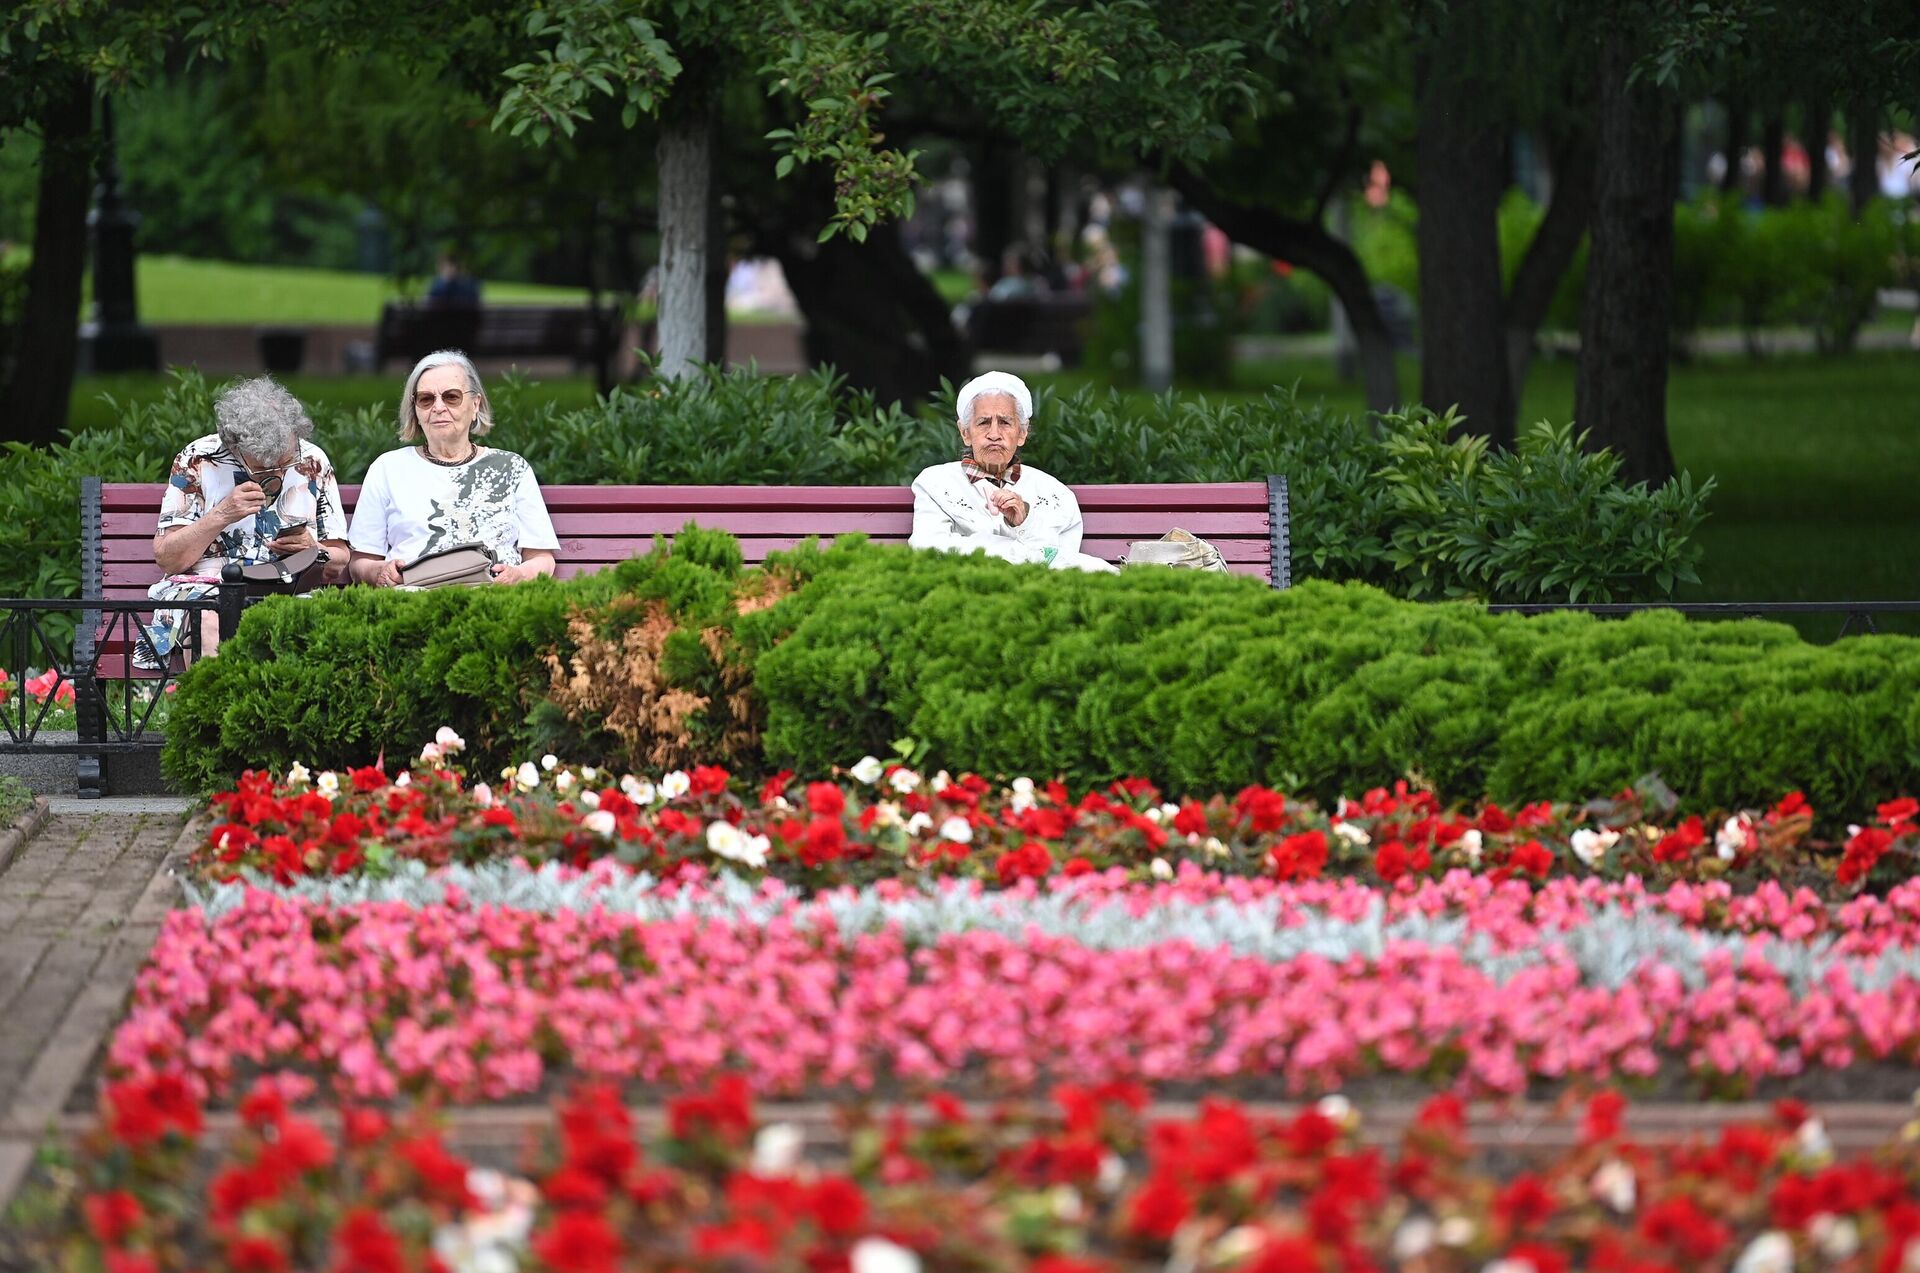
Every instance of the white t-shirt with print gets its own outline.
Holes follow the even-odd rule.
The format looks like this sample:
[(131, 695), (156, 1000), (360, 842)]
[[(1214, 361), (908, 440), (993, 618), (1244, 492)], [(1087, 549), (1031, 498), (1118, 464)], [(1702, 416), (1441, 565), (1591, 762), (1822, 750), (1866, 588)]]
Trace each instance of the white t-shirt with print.
[(517, 453), (484, 447), (473, 460), (457, 466), (439, 465), (425, 458), (416, 447), (407, 447), (383, 454), (371, 465), (357, 499), (348, 539), (352, 550), (411, 563), (432, 553), (471, 543), (490, 547), (501, 564), (520, 564), (523, 549), (558, 551), (559, 544), (530, 464)]
[[(209, 545), (206, 554), (187, 574), (218, 575), (225, 563), (255, 564), (276, 559), (269, 544), (289, 526), (308, 525), (317, 541), (337, 541), (345, 537), (346, 523), (333, 468), (325, 452), (308, 440), (300, 440), (295, 462), (284, 471), (281, 489), (266, 507), (224, 529)], [(174, 459), (157, 524), (157, 532), (192, 524), (232, 493), (236, 484), (247, 480), (247, 464), (224, 445), (216, 433), (192, 441)]]

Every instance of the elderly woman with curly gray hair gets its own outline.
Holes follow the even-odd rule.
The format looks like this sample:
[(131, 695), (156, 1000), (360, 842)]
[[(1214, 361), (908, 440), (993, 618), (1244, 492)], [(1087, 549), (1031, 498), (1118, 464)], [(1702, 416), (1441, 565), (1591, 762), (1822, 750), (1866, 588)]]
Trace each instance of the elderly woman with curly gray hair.
[[(270, 378), (265, 376), (227, 386), (215, 399), (216, 431), (189, 443), (173, 461), (153, 543), (155, 561), (166, 576), (148, 590), (156, 601), (199, 599), (215, 595), (226, 564), (252, 565), (274, 561), (305, 549), (324, 547), (330, 552), (329, 577), (344, 572), (348, 557), (346, 521), (331, 461), (310, 439), (314, 425), (297, 398)], [(134, 652), (137, 666), (164, 667), (180, 644), (187, 612), (160, 610)], [(202, 653), (212, 653), (219, 640), (214, 614), (202, 613)]]

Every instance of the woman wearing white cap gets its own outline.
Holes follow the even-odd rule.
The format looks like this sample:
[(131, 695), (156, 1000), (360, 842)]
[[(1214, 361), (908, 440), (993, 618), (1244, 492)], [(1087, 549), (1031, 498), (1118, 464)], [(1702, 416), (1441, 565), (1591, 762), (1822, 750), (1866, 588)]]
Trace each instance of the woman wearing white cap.
[(1083, 527), (1078, 502), (1065, 484), (1021, 461), (1018, 454), (1028, 435), (1033, 403), (1028, 388), (1017, 376), (998, 371), (982, 374), (961, 387), (957, 401), (957, 423), (964, 450), (960, 461), (929, 467), (914, 480), (914, 519), (910, 542), (912, 547), (984, 552), (1007, 560), (1094, 571), (1116, 571), (1116, 566), (1079, 551)]

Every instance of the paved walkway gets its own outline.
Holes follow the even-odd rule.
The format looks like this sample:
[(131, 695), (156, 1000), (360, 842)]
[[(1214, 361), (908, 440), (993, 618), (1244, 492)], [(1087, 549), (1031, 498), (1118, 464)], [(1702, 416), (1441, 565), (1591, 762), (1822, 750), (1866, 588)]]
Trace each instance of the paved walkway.
[(0, 875), (0, 1208), (14, 1191), (31, 1160), (33, 1145), (61, 1111), (122, 1007), (133, 980), (176, 893), (173, 879), (160, 868), (173, 852), (186, 847), (181, 813), (83, 813), (55, 813)]

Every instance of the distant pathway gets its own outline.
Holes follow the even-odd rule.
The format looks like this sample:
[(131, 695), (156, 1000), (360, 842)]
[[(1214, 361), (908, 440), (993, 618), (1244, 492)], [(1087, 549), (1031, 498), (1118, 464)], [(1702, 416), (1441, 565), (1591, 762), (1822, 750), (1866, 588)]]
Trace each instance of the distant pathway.
[(32, 1161), (36, 1145), (62, 1111), (122, 1008), (131, 985), (178, 890), (163, 864), (189, 844), (179, 813), (56, 812), (0, 874), (0, 1209), (14, 1193)]

